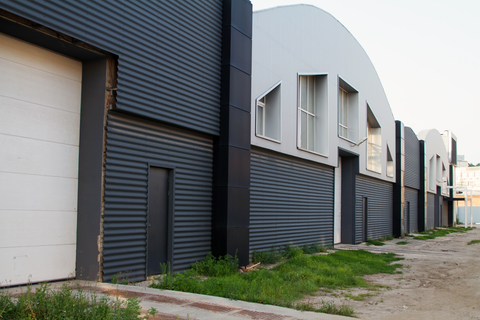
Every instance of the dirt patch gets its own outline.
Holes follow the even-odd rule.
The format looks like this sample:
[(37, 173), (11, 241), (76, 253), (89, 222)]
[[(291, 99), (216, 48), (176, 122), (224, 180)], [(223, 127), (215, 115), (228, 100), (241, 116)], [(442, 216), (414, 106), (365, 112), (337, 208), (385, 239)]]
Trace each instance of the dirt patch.
[[(480, 244), (472, 245), (466, 245), (469, 241), (480, 238), (480, 229), (475, 229), (466, 233), (452, 233), (447, 236), (424, 241), (409, 237), (387, 241), (384, 246), (380, 247), (361, 245), (353, 246), (357, 249), (363, 249), (374, 252), (395, 252), (406, 259), (395, 263), (404, 264), (400, 274), (380, 274), (365, 276), (366, 281), (383, 287), (376, 291), (362, 289), (346, 290), (338, 290), (330, 292), (319, 292), (314, 296), (307, 297), (303, 302), (309, 302), (320, 308), (322, 301), (333, 302), (337, 305), (348, 304), (354, 308), (356, 316), (361, 319), (384, 319), (388, 320), (407, 319), (411, 320), (418, 319), (426, 320), (431, 319), (480, 319), (480, 252)], [(408, 241), (407, 245), (395, 245), (400, 241)]]

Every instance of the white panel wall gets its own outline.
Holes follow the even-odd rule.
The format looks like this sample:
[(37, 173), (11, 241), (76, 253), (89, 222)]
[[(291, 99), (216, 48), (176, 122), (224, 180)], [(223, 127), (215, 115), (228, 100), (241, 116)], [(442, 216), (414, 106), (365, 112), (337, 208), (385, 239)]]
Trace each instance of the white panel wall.
[(0, 121), (0, 281), (10, 285), (66, 278), (74, 274), (75, 268), (78, 168), (79, 133), (82, 66), (81, 62), (63, 56), (4, 35), (0, 33)]
[[(395, 178), (386, 176), (387, 143), (392, 151), (395, 147), (395, 124), (393, 115), (379, 78), (372, 63), (361, 46), (342, 24), (325, 11), (310, 5), (292, 5), (254, 12), (253, 17), (252, 89), (252, 144), (254, 145), (333, 166), (337, 166), (338, 146), (360, 155), (360, 173), (388, 181), (394, 182)], [(323, 135), (328, 135), (328, 148), (326, 153), (320, 155), (297, 149), (297, 126), (298, 88), (297, 79), (299, 74), (327, 75), (328, 96), (327, 129)], [(366, 135), (367, 101), (381, 126), (382, 138), (382, 173), (377, 173), (366, 169), (366, 143), (354, 147), (350, 142), (338, 137), (338, 99), (339, 77), (358, 92), (358, 140), (362, 140)], [(282, 139), (277, 143), (255, 136), (255, 99), (273, 85), (282, 80), (282, 115), (281, 119)]]
[[(437, 181), (437, 172), (438, 166), (445, 166), (447, 178), (448, 179), (450, 170), (448, 153), (442, 136), (438, 130), (434, 129), (428, 129), (422, 131), (417, 134), (418, 140), (425, 140), (425, 147), (426, 167), (425, 171), (427, 175), (428, 192), (432, 193), (436, 193), (436, 186), (443, 187), (443, 181)], [(431, 164), (430, 160), (434, 157), (440, 156), (440, 161), (438, 164), (436, 160)], [(444, 196), (448, 196), (450, 191), (444, 187), (443, 194)], [(433, 172), (433, 175), (430, 173)], [(431, 166), (435, 166), (432, 168)]]

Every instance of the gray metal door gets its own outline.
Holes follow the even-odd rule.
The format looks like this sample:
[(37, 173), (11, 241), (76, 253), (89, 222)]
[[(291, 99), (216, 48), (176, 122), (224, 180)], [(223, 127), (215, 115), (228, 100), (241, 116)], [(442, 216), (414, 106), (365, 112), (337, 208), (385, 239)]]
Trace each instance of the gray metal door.
[(147, 275), (158, 274), (161, 272), (160, 264), (167, 262), (168, 240), (168, 191), (169, 187), (168, 183), (169, 170), (162, 168), (154, 167), (150, 167), (148, 186), (148, 213), (147, 236)]
[(409, 234), (411, 231), (410, 232), (411, 218), (411, 209), (410, 202), (406, 201), (405, 203), (405, 207), (404, 226), (404, 231)]
[(436, 227), (440, 227), (441, 223), (441, 195), (440, 197), (441, 192), (441, 188), (437, 186), (437, 193), (435, 194), (435, 198), (434, 217), (434, 226)]
[(427, 223), (426, 230), (433, 229), (435, 225), (435, 208), (436, 198), (435, 194), (429, 193), (427, 195)]
[(408, 210), (409, 216), (408, 227), (406, 226), (405, 230), (409, 230), (408, 231), (404, 231), (409, 233), (418, 231), (418, 190), (413, 189), (409, 188), (405, 188), (405, 201), (409, 203), (409, 212)]

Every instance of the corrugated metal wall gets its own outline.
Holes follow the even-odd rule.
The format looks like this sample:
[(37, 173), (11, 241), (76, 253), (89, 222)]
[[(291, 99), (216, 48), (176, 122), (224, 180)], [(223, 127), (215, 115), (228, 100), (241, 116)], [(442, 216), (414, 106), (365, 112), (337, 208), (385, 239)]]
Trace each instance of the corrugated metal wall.
[(293, 158), (254, 149), (251, 154), (250, 243), (250, 251), (263, 251), (291, 243), (296, 246), (307, 244), (317, 243), (333, 244), (334, 190), (334, 169)]
[(118, 76), (117, 109), (211, 134), (218, 134), (221, 77), (222, 13), (222, 0), (200, 1), (116, 1), (110, 0), (84, 1), (51, 1), (29, 0), (18, 1), (0, 0), (0, 8), (18, 15), (112, 53), (118, 55)]
[(426, 229), (433, 229), (435, 225), (435, 194), (429, 193), (427, 193), (427, 222)]
[(405, 188), (405, 207), (407, 202), (410, 202), (410, 227), (409, 233), (418, 231), (418, 190), (413, 189), (409, 188)]
[(405, 186), (411, 188), (419, 190), (421, 181), (420, 176), (420, 156), (419, 141), (416, 135), (411, 128), (405, 126)]
[(145, 279), (147, 198), (148, 162), (160, 162), (175, 165), (173, 252), (173, 270), (181, 270), (189, 267), (192, 262), (203, 259), (211, 248), (212, 165), (212, 142), (210, 138), (192, 134), (178, 129), (161, 128), (149, 122), (136, 120), (117, 114), (111, 114), (108, 119), (106, 168), (105, 175), (105, 201), (103, 257), (103, 281), (109, 281), (114, 274), (121, 272), (128, 276), (130, 281)]
[(381, 238), (393, 234), (393, 184), (388, 182), (383, 181), (360, 175), (357, 175), (356, 180), (356, 243), (362, 242), (363, 236), (362, 202), (364, 197), (367, 197), (367, 226), (368, 238), (373, 239)]

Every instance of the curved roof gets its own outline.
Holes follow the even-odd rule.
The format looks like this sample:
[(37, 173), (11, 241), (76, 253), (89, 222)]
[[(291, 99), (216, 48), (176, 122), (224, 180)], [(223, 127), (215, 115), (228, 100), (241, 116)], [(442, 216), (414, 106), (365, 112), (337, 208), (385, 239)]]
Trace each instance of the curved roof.
[[(387, 163), (387, 146), (393, 151), (395, 143), (395, 120), (380, 79), (370, 59), (363, 48), (355, 38), (340, 22), (327, 12), (311, 5), (292, 5), (277, 7), (254, 12), (253, 18), (252, 77), (252, 112), (254, 112), (255, 100), (268, 92), (276, 85), (281, 84), (281, 113), (282, 133), (280, 144), (255, 137), (255, 117), (252, 117), (252, 144), (281, 152), (334, 166), (337, 166), (338, 147), (360, 155), (360, 169), (361, 173), (392, 181), (394, 179), (385, 175)], [(322, 152), (322, 157), (297, 150), (297, 136), (296, 127), (298, 96), (298, 75), (313, 75), (326, 76), (321, 80), (326, 82), (328, 112), (324, 116), (326, 121), (322, 128), (322, 137), (328, 135), (328, 152)], [(353, 143), (361, 142), (367, 134), (366, 126), (367, 120), (367, 103), (381, 128), (382, 166), (382, 175), (366, 170), (366, 144), (352, 145), (352, 142), (338, 137), (338, 86), (346, 87), (355, 94), (352, 99), (358, 107), (356, 117), (358, 123), (352, 125)]]

